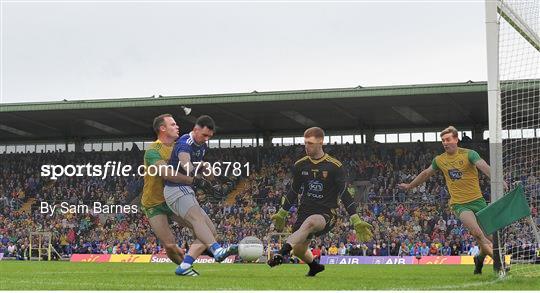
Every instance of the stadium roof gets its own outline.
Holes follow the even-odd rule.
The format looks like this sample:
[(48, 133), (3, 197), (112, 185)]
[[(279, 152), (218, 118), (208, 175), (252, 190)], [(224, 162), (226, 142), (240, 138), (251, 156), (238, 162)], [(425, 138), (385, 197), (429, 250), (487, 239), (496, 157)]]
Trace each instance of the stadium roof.
[[(82, 100), (29, 103), (14, 103), (0, 104), (0, 142), (5, 143), (45, 140), (71, 141), (75, 136), (84, 139), (152, 139), (151, 125), (153, 117), (163, 113), (172, 113), (184, 132), (190, 130), (197, 115), (208, 114), (216, 120), (219, 135), (248, 136), (267, 133), (280, 134), (301, 134), (306, 127), (316, 125), (331, 131), (369, 130), (378, 131), (389, 129), (439, 129), (450, 124), (469, 127), (488, 126), (487, 103), (487, 87), (485, 82), (460, 83), (367, 87), (303, 90), (206, 95), (145, 97), (137, 98)], [(194, 109), (190, 116), (185, 116), (180, 105)]]

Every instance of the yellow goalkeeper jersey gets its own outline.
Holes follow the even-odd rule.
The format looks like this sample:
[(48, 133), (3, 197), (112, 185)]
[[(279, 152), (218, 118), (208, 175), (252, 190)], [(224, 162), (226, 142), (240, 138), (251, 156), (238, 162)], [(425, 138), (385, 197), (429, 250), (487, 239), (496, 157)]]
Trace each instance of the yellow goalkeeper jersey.
[[(165, 202), (163, 191), (164, 191), (164, 180), (159, 176), (151, 176), (145, 173), (144, 180), (143, 194), (142, 197), (141, 202), (144, 207), (152, 207)], [(155, 164), (159, 161), (163, 161), (168, 162), (173, 149), (174, 144), (169, 145), (163, 144), (159, 139), (150, 144), (144, 155), (144, 164), (146, 168), (151, 165)]]
[(457, 152), (451, 156), (446, 152), (435, 157), (432, 162), (432, 168), (436, 170), (441, 170), (444, 175), (447, 187), (450, 194), (450, 204), (464, 204), (483, 197), (480, 188), (478, 172), (475, 163), (481, 159), (479, 155), (476, 151), (463, 148), (458, 148)]

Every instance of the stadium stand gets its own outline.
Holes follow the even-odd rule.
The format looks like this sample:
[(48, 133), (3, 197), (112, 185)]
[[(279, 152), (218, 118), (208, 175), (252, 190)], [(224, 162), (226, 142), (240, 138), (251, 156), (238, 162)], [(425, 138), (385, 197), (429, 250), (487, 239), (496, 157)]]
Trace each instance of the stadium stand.
[[(109, 160), (121, 161), (135, 166), (142, 158), (142, 151), (111, 152), (24, 154), (1, 154), (0, 158), (4, 163), (0, 169), (0, 250), (5, 256), (23, 259), (27, 256), (29, 230), (53, 230), (53, 245), (65, 258), (74, 253), (145, 254), (165, 252), (150, 230), (148, 222), (143, 213), (102, 215), (80, 214), (56, 214), (52, 217), (30, 211), (30, 207), (42, 201), (56, 202), (83, 203), (91, 200), (111, 204), (127, 204), (137, 201), (141, 178), (110, 177), (104, 180), (86, 177), (62, 177), (55, 181), (48, 181), (36, 176), (35, 171), (41, 164), (76, 163), (103, 163)], [(363, 218), (374, 225), (374, 240), (368, 243), (359, 243), (349, 226), (343, 208), (338, 211), (341, 215), (333, 230), (324, 237), (312, 240), (312, 248), (321, 250), (322, 255), (327, 254), (330, 247), (339, 254), (352, 255), (454, 255), (467, 254), (475, 244), (468, 232), (450, 211), (447, 205), (448, 193), (439, 174), (407, 195), (395, 187), (399, 182), (408, 181), (428, 165), (438, 151), (438, 145), (422, 143), (395, 145), (374, 144), (328, 145), (326, 151), (343, 161), (347, 169), (352, 189), (361, 203), (360, 212)], [(270, 218), (279, 206), (280, 199), (290, 183), (289, 172), (294, 161), (303, 154), (303, 146), (291, 146), (278, 146), (260, 149), (260, 163), (250, 176), (237, 179), (225, 178), (219, 184), (228, 197), (224, 198), (206, 197), (199, 191), (198, 194), (202, 207), (214, 221), (224, 244), (235, 243), (247, 235), (254, 235), (264, 240), (267, 250), (272, 252), (279, 243), (265, 237), (273, 231)], [(212, 149), (209, 161), (234, 161), (255, 163), (254, 148)], [(189, 230), (172, 224), (180, 247), (190, 242), (192, 237)], [(539, 174), (527, 174), (521, 179), (540, 197)], [(528, 246), (527, 235), (517, 235), (513, 245)], [(489, 186), (487, 178), (481, 177), (481, 187), (488, 200)], [(474, 144), (474, 148), (486, 157), (487, 144)], [(294, 206), (286, 229), (290, 230), (296, 216)], [(367, 186), (364, 192), (358, 192), (361, 181)], [(538, 212), (535, 206), (533, 213)]]

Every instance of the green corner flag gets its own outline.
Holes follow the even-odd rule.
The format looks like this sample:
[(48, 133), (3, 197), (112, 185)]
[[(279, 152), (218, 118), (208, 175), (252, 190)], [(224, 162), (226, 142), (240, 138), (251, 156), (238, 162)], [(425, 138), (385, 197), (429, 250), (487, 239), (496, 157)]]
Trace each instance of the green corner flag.
[(527, 202), (522, 185), (520, 183), (516, 188), (509, 193), (506, 194), (501, 198), (476, 213), (476, 217), (480, 226), (485, 233), (489, 235), (500, 229), (505, 227), (523, 218), (531, 215), (530, 209)]

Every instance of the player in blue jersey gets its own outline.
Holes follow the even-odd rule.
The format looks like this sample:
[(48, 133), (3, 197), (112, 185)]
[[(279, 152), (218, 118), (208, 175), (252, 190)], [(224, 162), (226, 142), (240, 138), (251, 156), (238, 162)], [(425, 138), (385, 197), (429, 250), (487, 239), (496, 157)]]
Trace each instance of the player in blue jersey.
[[(165, 181), (164, 195), (167, 204), (174, 213), (190, 224), (193, 228), (195, 239), (183, 261), (176, 269), (176, 274), (183, 276), (196, 276), (199, 274), (193, 268), (193, 261), (207, 249), (213, 254), (216, 261), (220, 262), (226, 259), (230, 254), (236, 254), (238, 249), (236, 245), (231, 245), (227, 248), (222, 248), (220, 244), (216, 241), (216, 230), (214, 225), (204, 210), (200, 207), (195, 195), (193, 188), (187, 184), (177, 183), (170, 181)], [(210, 116), (204, 115), (198, 118), (193, 129), (189, 134), (185, 134), (176, 141), (169, 163), (180, 172), (187, 175), (197, 175), (203, 173), (194, 174), (196, 169), (193, 164), (195, 162), (202, 164), (204, 156), (208, 150), (207, 141), (214, 135), (215, 124), (213, 119)]]

